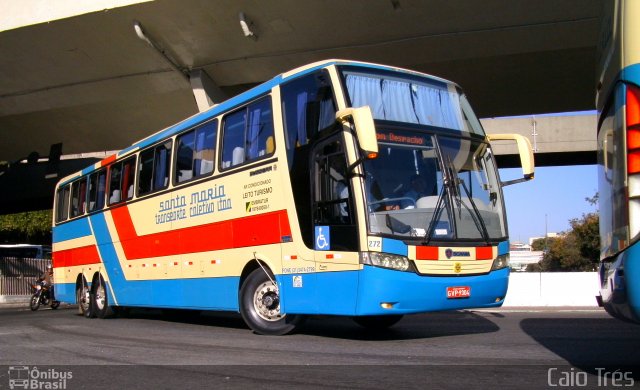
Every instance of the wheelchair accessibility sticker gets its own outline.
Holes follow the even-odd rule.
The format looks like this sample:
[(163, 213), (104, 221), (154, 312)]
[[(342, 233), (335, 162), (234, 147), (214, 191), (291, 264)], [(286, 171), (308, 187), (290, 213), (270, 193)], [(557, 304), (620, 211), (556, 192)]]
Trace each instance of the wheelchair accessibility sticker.
[(315, 250), (326, 251), (331, 249), (330, 241), (330, 226), (315, 226)]

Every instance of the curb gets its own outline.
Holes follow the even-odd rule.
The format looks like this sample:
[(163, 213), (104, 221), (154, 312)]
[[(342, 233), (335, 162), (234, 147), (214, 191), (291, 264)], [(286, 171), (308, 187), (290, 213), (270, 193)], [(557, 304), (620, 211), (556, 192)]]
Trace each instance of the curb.
[(32, 295), (22, 295), (10, 296), (0, 295), (0, 305), (9, 304), (29, 304), (29, 300), (31, 296)]

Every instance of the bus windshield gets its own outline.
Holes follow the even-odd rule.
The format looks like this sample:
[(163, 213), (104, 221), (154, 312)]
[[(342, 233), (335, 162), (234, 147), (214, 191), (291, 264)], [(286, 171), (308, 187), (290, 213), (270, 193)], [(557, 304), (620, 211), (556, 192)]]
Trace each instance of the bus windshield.
[(486, 143), (480, 141), (412, 131), (378, 129), (379, 149), (379, 158), (364, 162), (365, 176), (365, 191), (369, 216), (369, 233), (422, 238), (426, 242), (465, 239), (480, 241), (493, 241), (506, 237), (506, 231), (500, 187), (492, 154)]
[(354, 107), (369, 106), (377, 123), (377, 135), (380, 149), (379, 158), (365, 162), (365, 195), (367, 199), (370, 233), (421, 238), (425, 241), (449, 241), (461, 239), (490, 242), (507, 237), (501, 191), (494, 158), (488, 145), (484, 140), (484, 132), (464, 95), (451, 83), (415, 75), (351, 67), (343, 67), (342, 73), (350, 104)]

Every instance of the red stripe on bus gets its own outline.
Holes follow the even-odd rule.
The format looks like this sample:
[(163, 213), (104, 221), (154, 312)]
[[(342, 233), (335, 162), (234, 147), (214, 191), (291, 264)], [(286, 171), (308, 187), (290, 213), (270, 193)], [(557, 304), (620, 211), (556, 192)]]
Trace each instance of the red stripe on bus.
[(52, 263), (53, 267), (77, 266), (80, 265), (96, 264), (101, 262), (97, 249), (95, 245), (88, 246), (53, 252), (52, 257)]
[(100, 161), (100, 167), (102, 167), (107, 165), (115, 161), (117, 157), (117, 155), (115, 154), (110, 156), (109, 156)]
[(486, 260), (493, 259), (493, 247), (489, 246), (487, 247), (477, 247), (476, 250), (476, 259), (479, 260)]
[(291, 236), (291, 230), (289, 224), (286, 210), (251, 216), (186, 228), (139, 236), (136, 231), (127, 206), (122, 206), (111, 211), (119, 239), (122, 245), (125, 255), (128, 260), (167, 256), (244, 247), (281, 243), (283, 236)]
[(416, 259), (419, 260), (438, 260), (439, 258), (439, 247), (429, 246), (420, 246), (416, 247)]

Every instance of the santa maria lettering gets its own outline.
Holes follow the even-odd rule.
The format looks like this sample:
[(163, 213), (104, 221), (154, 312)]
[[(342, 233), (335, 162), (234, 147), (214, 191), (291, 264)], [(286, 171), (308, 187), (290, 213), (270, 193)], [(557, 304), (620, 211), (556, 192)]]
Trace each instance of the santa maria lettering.
[(191, 205), (195, 204), (224, 198), (226, 197), (225, 192), (224, 185), (216, 186), (201, 191), (192, 193), (191, 196)]
[(171, 199), (160, 202), (159, 209), (158, 213), (156, 213), (155, 218), (156, 224), (161, 224), (183, 219), (187, 218), (186, 217), (186, 200), (185, 196), (177, 196)]
[[(155, 220), (156, 224), (161, 224), (184, 219), (232, 209), (232, 200), (226, 196), (224, 185), (215, 185), (212, 187), (191, 193), (188, 197), (184, 195), (179, 195), (169, 199), (160, 202), (158, 211), (155, 215)], [(189, 203), (186, 202), (189, 198)]]
[(224, 185), (216, 186), (197, 192), (192, 193), (189, 211), (189, 216), (193, 217), (212, 213), (216, 211), (224, 211), (232, 208), (232, 204), (231, 199), (226, 197)]

